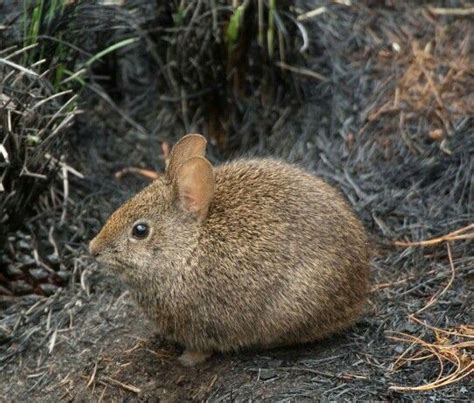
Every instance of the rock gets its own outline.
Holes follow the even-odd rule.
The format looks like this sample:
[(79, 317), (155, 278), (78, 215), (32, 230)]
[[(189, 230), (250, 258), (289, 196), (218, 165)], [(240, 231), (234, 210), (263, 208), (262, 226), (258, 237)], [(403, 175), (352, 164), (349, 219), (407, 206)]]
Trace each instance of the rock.
[(49, 277), (49, 274), (45, 269), (37, 267), (37, 268), (28, 269), (31, 276), (32, 277), (36, 280), (39, 281), (43, 280)]
[(23, 280), (17, 280), (15, 281), (11, 281), (10, 286), (12, 291), (15, 295), (19, 295), (31, 293), (33, 292), (33, 287), (25, 281)]
[(61, 279), (64, 282), (68, 281), (71, 275), (71, 272), (65, 270), (61, 270), (56, 273)]
[(52, 295), (52, 294), (56, 293), (59, 288), (59, 287), (53, 284), (45, 283), (39, 285), (40, 289), (43, 291), (46, 296)]
[(277, 377), (277, 374), (275, 370), (269, 369), (261, 369), (259, 372), (259, 379), (264, 381), (267, 380), (272, 379)]
[(24, 274), (19, 265), (8, 265), (5, 271), (7, 278), (13, 279), (17, 279), (21, 277), (23, 277)]
[(54, 253), (51, 254), (47, 256), (47, 260), (53, 265), (56, 265), (60, 263), (60, 259), (58, 255)]
[(17, 248), (23, 251), (27, 251), (31, 250), (31, 246), (30, 243), (24, 240), (19, 240), (16, 244)]
[(394, 349), (398, 354), (402, 354), (406, 349), (406, 346), (405, 346), (398, 344), (397, 344)]
[(31, 256), (26, 254), (22, 256), (21, 259), (17, 259), (22, 262), (22, 266), (28, 266), (35, 265), (36, 263), (35, 259)]
[(273, 359), (268, 361), (268, 366), (272, 368), (276, 368), (281, 367), (284, 361), (280, 359)]

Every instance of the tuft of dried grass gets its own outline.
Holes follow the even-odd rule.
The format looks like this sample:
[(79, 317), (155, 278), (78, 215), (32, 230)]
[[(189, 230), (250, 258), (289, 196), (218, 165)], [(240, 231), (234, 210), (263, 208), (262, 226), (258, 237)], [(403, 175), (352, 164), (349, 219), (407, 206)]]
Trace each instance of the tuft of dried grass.
[(303, 55), (307, 47), (306, 30), (298, 20), (290, 1), (263, 1), (235, 0), (203, 1), (193, 0), (186, 3), (169, 5), (168, 10), (157, 10), (168, 17), (159, 20), (168, 20), (168, 24), (163, 24), (155, 29), (156, 34), (152, 36), (156, 52), (160, 56), (161, 66), (159, 73), (160, 109), (171, 108), (186, 132), (196, 130), (207, 133), (211, 140), (222, 149), (239, 144), (242, 140), (238, 134), (243, 120), (247, 118), (246, 124), (256, 125), (248, 119), (254, 113), (269, 114), (273, 106), (287, 103), (291, 98), (298, 99), (298, 90), (292, 73), (301, 74), (318, 80), (325, 79), (322, 75), (292, 64), (303, 64)]
[[(45, 211), (60, 210), (64, 219), (69, 200), (69, 175), (79, 175), (76, 171), (65, 164), (63, 157), (66, 132), (78, 111), (76, 102), (77, 96), (68, 90), (57, 92), (42, 70), (42, 66), (40, 62), (25, 66), (19, 61), (28, 48), (10, 49), (8, 53), (0, 54), (0, 221), (0, 246), (11, 259), (19, 258), (20, 254), (16, 249), (14, 238), (7, 248), (8, 235), (21, 228), (25, 228), (31, 218)], [(25, 271), (2, 268), (0, 272), (0, 295), (7, 293), (21, 294), (31, 292), (33, 286), (24, 281)], [(37, 248), (33, 246), (34, 255), (31, 261), (37, 265), (38, 270), (46, 270), (45, 277), (40, 273), (34, 274), (39, 278), (48, 277), (49, 267), (38, 258)], [(57, 259), (57, 247), (51, 231), (50, 234), (51, 245)]]
[(0, 120), (2, 124), (0, 128), (2, 155), (2, 172), (0, 178), (2, 185), (0, 204), (0, 216), (3, 238), (8, 231), (18, 228), (28, 216), (37, 213), (41, 209), (37, 202), (43, 191), (50, 187), (52, 178), (60, 178), (60, 172), (65, 132), (78, 112), (76, 101), (77, 96), (70, 91), (55, 92), (51, 84), (44, 76), (38, 63), (24, 67), (16, 59), (26, 49), (18, 49), (0, 58)]
[(401, 392), (426, 391), (452, 384), (468, 376), (474, 372), (474, 325), (468, 324), (445, 329), (433, 326), (418, 318), (418, 315), (435, 304), (439, 299), (452, 285), (455, 278), (455, 271), (450, 244), (446, 242), (447, 251), (451, 270), (451, 276), (446, 286), (437, 294), (432, 297), (424, 307), (409, 315), (409, 320), (423, 327), (432, 333), (433, 342), (429, 342), (420, 337), (401, 332), (396, 332), (387, 338), (392, 340), (410, 344), (411, 345), (398, 357), (390, 370), (395, 371), (406, 365), (427, 360), (438, 361), (439, 371), (436, 379), (424, 385), (410, 386), (392, 385), (388, 389)]
[[(388, 85), (385, 104), (375, 106), (367, 111), (368, 125), (384, 121), (385, 131), (397, 128), (412, 153), (421, 153), (420, 143), (431, 141), (439, 142), (442, 150), (447, 153), (451, 152), (446, 145), (448, 139), (454, 135), (459, 128), (459, 121), (465, 118), (466, 111), (474, 109), (474, 95), (471, 89), (474, 85), (474, 56), (470, 50), (472, 46), (472, 28), (468, 21), (460, 20), (449, 29), (436, 18), (440, 16), (430, 14), (429, 8), (419, 7), (414, 12), (413, 18), (417, 17), (434, 28), (432, 35), (410, 40), (404, 43), (400, 42), (400, 34), (391, 33), (392, 41), (390, 48), (384, 48), (379, 51), (377, 57), (379, 71), (394, 69), (394, 85)], [(386, 121), (394, 121), (393, 127)], [(404, 31), (402, 35), (410, 35)], [(397, 117), (392, 120), (389, 116)]]
[(411, 386), (392, 385), (388, 389), (401, 392), (416, 391), (427, 391), (439, 388), (456, 382), (474, 373), (474, 358), (472, 352), (474, 349), (474, 326), (470, 325), (463, 325), (455, 328), (443, 329), (433, 327), (432, 330), (434, 338), (434, 342), (429, 342), (413, 335), (402, 333), (397, 333), (393, 336), (389, 336), (389, 339), (410, 344), (408, 348), (402, 355), (398, 357), (392, 367), (392, 371), (396, 371), (403, 366), (428, 360), (438, 362), (439, 368), (439, 373), (435, 380), (423, 385)]

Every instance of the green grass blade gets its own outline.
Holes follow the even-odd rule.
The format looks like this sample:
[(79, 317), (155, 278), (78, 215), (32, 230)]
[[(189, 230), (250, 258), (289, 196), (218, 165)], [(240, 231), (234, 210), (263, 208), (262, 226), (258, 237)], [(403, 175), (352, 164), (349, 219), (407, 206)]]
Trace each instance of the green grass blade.
[(92, 57), (85, 62), (84, 66), (89, 66), (106, 55), (116, 50), (131, 44), (139, 40), (139, 38), (129, 38), (121, 41), (112, 45), (105, 49), (92, 56)]
[(268, 54), (270, 59), (273, 59), (274, 51), (275, 31), (275, 27), (274, 14), (276, 10), (276, 0), (270, 0), (269, 5), (268, 19), (267, 42)]
[(225, 35), (225, 39), (227, 44), (228, 51), (230, 51), (234, 45), (236, 45), (240, 35), (244, 16), (249, 4), (249, 0), (245, 0), (240, 6), (236, 7), (229, 21), (226, 31)]

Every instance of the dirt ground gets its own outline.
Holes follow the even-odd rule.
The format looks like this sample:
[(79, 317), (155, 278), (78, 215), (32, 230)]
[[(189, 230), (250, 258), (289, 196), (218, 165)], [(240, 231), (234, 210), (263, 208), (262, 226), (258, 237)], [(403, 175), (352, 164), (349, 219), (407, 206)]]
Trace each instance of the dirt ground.
[[(474, 400), (472, 384), (473, 360), (473, 331), (474, 251), (472, 240), (474, 193), (474, 168), (472, 15), (446, 15), (429, 7), (466, 8), (468, 2), (426, 2), (411, 6), (392, 1), (376, 3), (367, 1), (360, 5), (345, 6), (328, 2), (329, 11), (304, 23), (317, 48), (306, 64), (326, 76), (324, 81), (303, 75), (299, 78), (305, 96), (302, 103), (281, 106), (276, 117), (273, 112), (240, 127), (251, 132), (254, 140), (224, 152), (211, 143), (210, 158), (215, 162), (243, 155), (272, 155), (308, 168), (340, 188), (362, 219), (373, 241), (372, 291), (365, 316), (350, 330), (323, 342), (298, 347), (215, 356), (197, 368), (183, 368), (175, 361), (182, 348), (161, 341), (120, 283), (92, 261), (87, 252), (87, 242), (113, 210), (148, 181), (131, 175), (117, 181), (114, 174), (124, 167), (137, 166), (160, 170), (164, 167), (159, 142), (173, 143), (186, 129), (172, 118), (160, 127), (140, 121), (153, 136), (146, 136), (123, 120), (102, 100), (77, 117), (70, 139), (70, 163), (84, 175), (85, 179), (71, 178), (72, 193), (67, 225), (53, 233), (71, 276), (66, 286), (47, 298), (33, 295), (0, 301), (0, 401), (228, 401), (259, 400), (275, 401), (395, 399)], [(449, 236), (425, 246), (413, 242), (442, 237), (464, 228), (469, 237)], [(301, 2), (302, 10), (313, 10), (320, 2)], [(444, 386), (415, 389), (441, 379)], [(58, 213), (54, 211), (40, 220), (54, 220)]]

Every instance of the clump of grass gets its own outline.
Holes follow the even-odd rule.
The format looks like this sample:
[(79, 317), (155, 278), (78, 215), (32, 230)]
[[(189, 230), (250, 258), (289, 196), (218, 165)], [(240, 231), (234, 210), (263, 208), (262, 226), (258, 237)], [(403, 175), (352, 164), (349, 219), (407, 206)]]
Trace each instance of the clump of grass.
[(4, 241), (8, 233), (19, 228), (26, 223), (27, 219), (40, 211), (38, 199), (50, 185), (53, 178), (57, 176), (63, 151), (64, 135), (77, 112), (76, 96), (69, 90), (56, 92), (51, 82), (41, 75), (38, 63), (25, 67), (19, 63), (23, 48), (6, 55), (0, 54), (0, 135), (2, 142), (0, 143), (2, 172), (0, 178), (0, 240)]
[[(89, 78), (92, 67), (109, 54), (134, 42), (135, 38), (122, 39), (101, 49), (97, 45), (94, 52), (83, 51), (79, 45), (71, 43), (71, 27), (79, 25), (75, 13), (79, 10), (79, 3), (50, 0), (25, 1), (23, 12), (16, 25), (8, 26), (11, 31), (21, 29), (24, 36), (15, 42), (11, 41), (6, 49), (0, 52), (0, 248), (0, 262), (14, 262), (22, 271), (8, 269), (8, 264), (0, 267), (0, 295), (21, 294), (35, 292), (46, 294), (52, 292), (52, 284), (58, 284), (61, 280), (55, 272), (58, 268), (59, 249), (53, 240), (51, 233), (45, 237), (32, 228), (40, 227), (43, 234), (45, 225), (51, 231), (68, 222), (68, 208), (74, 201), (70, 193), (69, 177), (82, 175), (67, 164), (68, 146), (66, 133), (78, 112), (82, 92), (89, 87)], [(33, 262), (34, 270), (45, 272), (36, 275), (42, 280), (30, 276), (30, 265), (25, 265), (17, 246), (26, 240), (33, 242), (28, 248), (26, 261)], [(42, 259), (38, 253), (54, 250), (50, 264), (44, 263), (52, 256)], [(51, 218), (52, 222), (42, 222), (37, 218), (43, 216)], [(50, 285), (43, 288), (43, 282)]]
[[(301, 99), (303, 82), (295, 78), (303, 71), (306, 78), (321, 80), (322, 76), (304, 71), (307, 36), (304, 26), (298, 22), (298, 14), (291, 1), (237, 0), (217, 0), (174, 2), (153, 6), (146, 4), (131, 4), (101, 5), (78, 1), (61, 7), (51, 0), (41, 0), (30, 7), (31, 18), (24, 19), (28, 24), (26, 44), (38, 43), (32, 59), (47, 58), (50, 80), (57, 90), (73, 89), (77, 92), (84, 87), (84, 72), (90, 72), (102, 87), (95, 86), (92, 90), (108, 102), (125, 101), (120, 107), (113, 105), (113, 109), (137, 129), (143, 133), (133, 119), (138, 119), (147, 126), (151, 120), (156, 120), (156, 110), (172, 118), (171, 130), (182, 127), (178, 132), (196, 130), (204, 132), (222, 149), (231, 149), (241, 144), (255, 143), (260, 134), (270, 131), (272, 127), (261, 127), (261, 115), (274, 116), (269, 121), (278, 121), (281, 111)], [(106, 54), (135, 42), (133, 50), (119, 53), (117, 57)], [(77, 47), (86, 50), (79, 54)]]
[(76, 50), (63, 40), (63, 29), (61, 22), (65, 16), (74, 12), (75, 7), (73, 3), (69, 3), (61, 0), (25, 0), (23, 3), (23, 12), (20, 22), (23, 33), (23, 47), (25, 50), (23, 54), (22, 64), (27, 66), (38, 62), (42, 64), (44, 71), (47, 71), (47, 76), (56, 91), (68, 89), (70, 85), (66, 85), (63, 80), (66, 73), (72, 69), (76, 62), (77, 54)]
[[(109, 54), (135, 42), (135, 38), (122, 39), (102, 49), (96, 48), (93, 53), (81, 49), (80, 45), (70, 42), (72, 36), (77, 34), (78, 20), (82, 2), (65, 2), (61, 0), (26, 0), (23, 4), (23, 11), (18, 26), (10, 29), (21, 29), (23, 36), (19, 42), (7, 48), (0, 56), (0, 114), (1, 128), (0, 159), (3, 169), (0, 178), (0, 207), (2, 227), (0, 236), (4, 239), (8, 232), (21, 226), (27, 216), (32, 216), (37, 209), (33, 208), (27, 215), (25, 212), (48, 186), (62, 162), (65, 128), (71, 124), (79, 108), (78, 101), (82, 90), (89, 86), (87, 74), (91, 68)], [(88, 33), (83, 29), (82, 34)]]
[(185, 131), (196, 130), (204, 131), (221, 148), (232, 147), (242, 140), (239, 127), (244, 115), (248, 124), (254, 117), (274, 112), (282, 104), (287, 104), (298, 99), (299, 92), (293, 76), (287, 73), (288, 61), (302, 63), (301, 46), (304, 39), (300, 33), (304, 28), (298, 23), (296, 11), (291, 7), (289, 1), (238, 0), (200, 1), (169, 4), (169, 26), (156, 27), (155, 45), (162, 62), (159, 87), (164, 108), (177, 107)]
[[(24, 65), (41, 64), (43, 73), (50, 81), (55, 91), (62, 91), (72, 89), (77, 94), (87, 85), (86, 74), (94, 64), (100, 61), (107, 55), (125, 46), (132, 44), (137, 38), (130, 38), (120, 39), (115, 42), (109, 43), (105, 46), (101, 43), (95, 43), (93, 47), (87, 51), (82, 48), (86, 41), (85, 36), (90, 34), (87, 24), (84, 20), (88, 16), (82, 12), (87, 6), (84, 1), (66, 2), (62, 0), (26, 0), (23, 4), (23, 13), (20, 24), (23, 32), (22, 44), (24, 49), (22, 63)], [(101, 7), (97, 6), (97, 14), (100, 14)]]
[[(288, 37), (288, 31), (287, 29), (288, 21), (284, 21), (285, 15), (290, 21), (293, 17), (296, 23), (296, 15), (293, 14), (288, 2), (282, 1), (278, 3), (274, 0), (265, 1), (261, 0), (254, 1), (252, 5), (251, 0), (244, 0), (241, 2), (233, 0), (232, 5), (232, 12), (225, 30), (225, 39), (227, 46), (227, 50), (229, 54), (239, 45), (239, 41), (245, 35), (245, 31), (248, 27), (248, 23), (249, 13), (255, 14), (255, 7), (257, 7), (257, 19), (254, 18), (251, 24), (256, 26), (256, 30), (251, 34), (254, 38), (256, 33), (256, 41), (262, 52), (262, 57), (267, 56), (269, 60), (273, 60), (277, 58), (283, 63), (285, 60), (285, 49), (291, 45), (291, 41)], [(278, 52), (275, 54), (275, 48), (278, 44)]]

